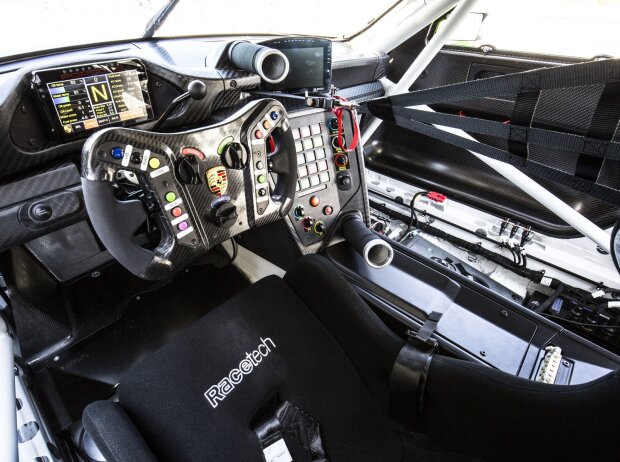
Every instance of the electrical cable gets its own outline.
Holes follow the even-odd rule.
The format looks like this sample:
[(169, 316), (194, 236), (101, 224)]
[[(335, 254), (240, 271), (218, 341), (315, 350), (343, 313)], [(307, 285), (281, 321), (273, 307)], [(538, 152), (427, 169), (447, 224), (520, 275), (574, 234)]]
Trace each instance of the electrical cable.
[(523, 266), (523, 268), (527, 268), (527, 259), (525, 254), (522, 254), (523, 262), (522, 268)]
[(548, 296), (540, 305), (534, 308), (534, 311), (539, 314), (544, 312), (548, 308), (552, 305), (552, 304), (564, 291), (564, 285), (560, 280), (554, 279), (550, 282), (549, 286), (555, 289), (553, 293)]
[(406, 230), (400, 238), (399, 242), (403, 241), (412, 229), (417, 228), (419, 224), (418, 219), (415, 208), (415, 202), (418, 197), (422, 195), (426, 195), (429, 191), (418, 191), (413, 197), (409, 205), (410, 211), (410, 218), (408, 226)]
[(236, 259), (238, 255), (238, 245), (234, 237), (230, 239), (232, 240), (231, 241), (233, 249), (230, 261), (229, 263), (233, 263)]
[(553, 315), (546, 313), (538, 313), (541, 315), (548, 318), (558, 319), (559, 320), (584, 327), (603, 328), (610, 328), (614, 329), (616, 328), (620, 328), (620, 325), (604, 325), (598, 324), (584, 323), (577, 321), (570, 320), (562, 317)]

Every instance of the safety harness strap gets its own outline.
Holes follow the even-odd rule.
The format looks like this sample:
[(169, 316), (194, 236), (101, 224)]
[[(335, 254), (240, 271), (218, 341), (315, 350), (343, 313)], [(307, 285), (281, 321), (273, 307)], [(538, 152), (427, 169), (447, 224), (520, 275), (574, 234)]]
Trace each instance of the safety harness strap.
[(509, 140), (524, 141), (528, 144), (557, 149), (565, 152), (580, 153), (586, 153), (592, 156), (620, 161), (620, 142), (605, 141), (587, 136), (560, 132), (554, 130), (516, 125), (512, 119), (509, 123), (451, 114), (409, 108), (391, 107), (392, 114), (420, 122), (448, 127), (456, 128), (467, 132)]
[(407, 341), (400, 351), (393, 367), (390, 379), (389, 412), (391, 416), (410, 430), (417, 430), (420, 426), (420, 418), (423, 408), (424, 392), (430, 365), (437, 343), (431, 336), (435, 331), (442, 314), (437, 312), (432, 312), (417, 333), (411, 331), (407, 332), (408, 337)]
[(620, 204), (620, 191), (616, 189), (579, 178), (560, 170), (528, 160), (498, 148), (453, 134), (423, 123), (401, 117), (394, 116), (395, 124), (464, 149), (470, 150), (479, 154), (513, 165), (528, 175), (545, 179), (590, 194), (595, 197), (613, 204)]
[(289, 436), (304, 449), (309, 452), (313, 462), (329, 462), (323, 446), (319, 421), (295, 405), (287, 401), (283, 401), (277, 405), (269, 412), (265, 413), (253, 423), (253, 428), (259, 441), (260, 446), (263, 451), (263, 459), (267, 462), (290, 462), (290, 455), (284, 441), (284, 434)]
[(403, 107), (443, 103), (519, 94), (524, 89), (535, 89), (541, 91), (590, 85), (605, 84), (620, 81), (620, 59), (588, 62), (572, 65), (538, 69), (454, 84), (427, 89), (371, 100), (365, 104), (376, 103), (389, 100), (392, 105)]
[[(613, 141), (620, 117), (620, 60), (605, 60), (551, 68), (546, 68), (422, 90), (381, 98), (364, 103), (369, 113), (381, 119), (447, 143), (512, 165), (529, 175), (548, 180), (591, 195), (612, 204), (620, 205), (620, 186), (598, 183), (606, 159), (620, 161), (620, 143)], [(533, 126), (534, 114), (542, 91), (576, 87), (585, 85), (605, 85), (602, 92), (588, 131), (585, 135)], [(426, 111), (409, 107), (476, 99), (516, 95), (515, 106), (510, 120), (503, 122)], [(557, 168), (554, 161), (550, 160), (551, 165), (544, 164), (538, 159), (528, 159), (528, 145), (542, 146), (550, 149), (579, 155), (572, 172)], [(456, 128), (472, 133), (507, 140), (508, 150), (442, 130), (432, 125)], [(570, 161), (561, 165), (571, 165)]]

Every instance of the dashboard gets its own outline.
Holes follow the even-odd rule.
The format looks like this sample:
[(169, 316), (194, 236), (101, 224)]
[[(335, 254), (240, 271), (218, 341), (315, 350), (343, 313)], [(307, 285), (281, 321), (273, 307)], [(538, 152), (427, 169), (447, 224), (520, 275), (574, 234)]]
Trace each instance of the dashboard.
[[(233, 42), (229, 39), (171, 39), (109, 45), (0, 63), (0, 251), (27, 252), (46, 273), (65, 286), (85, 287), (89, 298), (93, 294), (92, 285), (107, 293), (110, 284), (123, 284), (107, 269), (114, 260), (94, 231), (84, 207), (82, 150), (90, 134), (114, 126), (171, 134), (218, 124), (254, 100), (269, 97), (278, 101), (286, 111), (295, 144), (297, 182), (293, 204), (285, 219), (260, 228), (277, 247), (293, 246), (298, 253), (316, 253), (331, 239), (338, 216), (357, 209), (370, 219), (362, 147), (351, 148), (355, 134), (355, 119), (346, 111), (340, 123), (330, 109), (309, 108), (302, 95), (305, 91), (322, 93), (334, 86), (339, 96), (359, 102), (384, 95), (380, 79), (386, 75), (388, 56), (380, 53), (357, 52), (342, 42), (306, 41), (302, 52), (293, 52), (300, 44), (298, 37), (271, 39), (256, 37), (253, 41), (276, 48), (286, 59), (290, 72), (280, 80), (281, 56), (263, 52), (260, 62), (272, 65), (263, 69), (267, 79), (247, 68), (255, 65), (255, 55), (240, 66), (232, 64), (229, 50)], [(194, 187), (190, 182), (178, 190), (172, 190), (173, 163), (165, 170), (166, 158), (182, 159), (184, 155), (221, 156), (227, 145), (227, 133), (214, 134), (208, 143), (198, 147), (188, 142), (174, 145), (174, 156), (165, 157), (162, 151), (148, 148), (139, 138), (105, 146), (105, 154), (122, 166), (131, 166), (133, 171), (147, 171), (161, 180), (149, 206), (159, 208), (181, 244), (192, 243), (193, 233), (202, 226), (213, 243), (224, 242), (230, 236), (214, 222), (217, 216), (200, 224), (186, 218), (183, 191)], [(401, 256), (375, 287), (405, 283), (394, 289), (395, 298), (413, 303), (415, 296), (434, 297), (432, 290), (420, 290), (416, 280), (424, 277), (439, 295), (454, 286)], [(373, 280), (366, 265), (345, 246), (334, 245), (325, 253), (336, 263), (345, 262), (340, 266), (358, 268), (348, 277)], [(257, 203), (272, 181), (257, 150), (250, 150)], [(243, 211), (243, 199), (235, 198), (232, 190), (214, 189), (205, 194), (206, 209), (217, 212), (227, 196), (237, 201), (238, 211)], [(531, 338), (530, 331), (521, 327), (516, 316), (508, 316), (510, 335), (497, 337), (499, 343), (519, 337), (524, 345)], [(139, 181), (131, 171), (116, 179), (124, 194), (139, 194)], [(200, 81), (206, 90), (203, 98), (182, 98), (191, 82)], [(269, 147), (269, 131), (264, 124), (276, 121), (264, 119), (256, 126)], [(133, 237), (140, 245), (149, 247), (149, 229)], [(472, 311), (488, 307), (488, 298), (472, 299)], [(545, 326), (530, 325), (540, 337), (556, 335)], [(499, 356), (497, 367), (502, 367), (509, 360)], [(241, 40), (237, 50), (248, 50)], [(455, 331), (463, 326), (456, 318)], [(260, 205), (254, 215), (260, 220)], [(403, 273), (417, 276), (403, 279)], [(459, 332), (451, 332), (451, 337), (458, 338)], [(241, 226), (235, 219), (230, 225)], [(573, 341), (566, 331), (563, 335)]]
[[(296, 143), (298, 175), (295, 203), (285, 222), (301, 254), (315, 252), (329, 236), (333, 225), (339, 214), (349, 209), (368, 210), (368, 201), (364, 187), (363, 160), (360, 147), (348, 153), (346, 145), (353, 137), (353, 121), (347, 113), (343, 119), (342, 148), (338, 142), (334, 114), (329, 110), (306, 107), (303, 92), (326, 93), (333, 84), (341, 96), (358, 101), (383, 95), (379, 78), (385, 75), (387, 55), (355, 52), (348, 45), (321, 39), (289, 37), (246, 42), (227, 39), (173, 39), (105, 46), (25, 59), (19, 62), (0, 64), (0, 153), (0, 225), (5, 232), (0, 237), (0, 251), (22, 244), (60, 281), (70, 281), (112, 260), (90, 228), (84, 207), (80, 182), (80, 155), (85, 141), (93, 132), (110, 127), (130, 127), (148, 131), (157, 125), (157, 131), (172, 133), (219, 123), (252, 100), (268, 97), (278, 99), (288, 112)], [(189, 84), (199, 80), (206, 90), (202, 99), (183, 98)], [(256, 43), (272, 51), (248, 59), (250, 46)], [(271, 78), (281, 71), (284, 61), (288, 70), (284, 79)], [(83, 244), (73, 247), (66, 244), (73, 240)], [(229, 52), (234, 43), (239, 56)]]

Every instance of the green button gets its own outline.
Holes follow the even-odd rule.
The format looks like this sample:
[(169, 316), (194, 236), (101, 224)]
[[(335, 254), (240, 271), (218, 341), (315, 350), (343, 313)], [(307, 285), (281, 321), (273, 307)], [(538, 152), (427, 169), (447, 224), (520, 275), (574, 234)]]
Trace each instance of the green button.
[(234, 141), (234, 140), (233, 136), (228, 136), (221, 141), (217, 149), (217, 151), (218, 155), (222, 155), (227, 145)]
[(265, 183), (266, 179), (265, 175), (262, 174), (257, 177), (258, 184), (259, 183)]
[(177, 197), (175, 193), (171, 191), (169, 192), (167, 192), (165, 196), (166, 201), (170, 203), (176, 200)]

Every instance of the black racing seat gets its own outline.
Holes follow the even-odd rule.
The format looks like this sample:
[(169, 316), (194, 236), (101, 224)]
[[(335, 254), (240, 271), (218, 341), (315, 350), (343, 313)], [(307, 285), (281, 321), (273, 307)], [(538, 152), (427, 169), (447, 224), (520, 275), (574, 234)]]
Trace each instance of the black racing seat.
[[(617, 371), (589, 384), (565, 387), (535, 383), (479, 365), (435, 355), (429, 371), (423, 419), (424, 430), (438, 445), (424, 450), (425, 439), (397, 432), (382, 410), (387, 409), (388, 383), (394, 361), (404, 342), (387, 327), (324, 257), (310, 256), (301, 258), (283, 278), (271, 277), (263, 279), (215, 309), (127, 373), (118, 387), (118, 403), (103, 401), (88, 405), (82, 417), (85, 429), (108, 462), (195, 461), (264, 461), (268, 462), (339, 461), (472, 461), (464, 453), (490, 460), (608, 460), (615, 450), (620, 410), (620, 375)], [(281, 456), (282, 440), (291, 457)]]
[[(357, 310), (362, 301), (322, 257), (306, 257), (284, 280), (274, 276), (261, 280), (205, 316), (169, 343), (133, 368), (121, 379), (118, 392), (119, 403), (99, 402), (89, 405), (84, 413), (84, 426), (108, 461), (263, 461), (263, 452), (257, 430), (262, 416), (267, 416), (284, 403), (290, 403), (318, 424), (322, 446), (328, 460), (363, 461), (401, 461), (403, 456), (402, 443), (397, 433), (392, 430), (373, 393), (334, 337), (309, 308), (310, 303), (327, 317), (340, 317), (338, 329), (352, 329), (347, 307), (365, 316), (373, 312)], [(283, 430), (283, 439), (294, 461), (322, 460), (308, 448), (311, 438), (294, 433), (305, 423), (297, 421)], [(393, 352), (388, 351), (386, 377), (401, 342), (388, 332), (384, 332), (395, 341)], [(307, 294), (297, 292), (298, 286), (311, 290), (320, 302), (306, 301)], [(377, 352), (361, 352), (361, 362), (376, 360)]]

